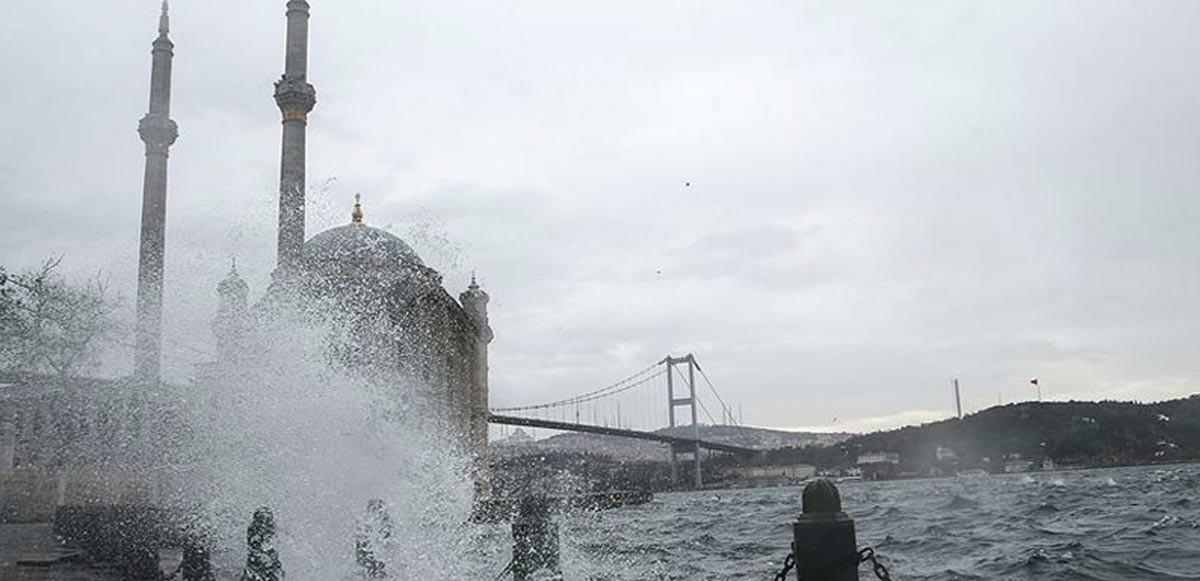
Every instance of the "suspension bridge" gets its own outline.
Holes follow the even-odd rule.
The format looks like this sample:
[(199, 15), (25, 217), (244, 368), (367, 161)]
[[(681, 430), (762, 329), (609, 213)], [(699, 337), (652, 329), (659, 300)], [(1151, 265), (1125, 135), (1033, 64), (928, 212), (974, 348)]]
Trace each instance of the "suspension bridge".
[[(489, 422), (493, 424), (596, 434), (661, 442), (669, 445), (671, 476), (674, 482), (678, 482), (681, 457), (691, 464), (693, 485), (698, 488), (702, 485), (702, 450), (749, 455), (757, 450), (731, 444), (704, 440), (700, 436), (700, 412), (714, 425), (740, 425), (740, 414), (727, 404), (692, 353), (681, 357), (669, 356), (623, 379), (577, 395), (543, 403), (490, 409)], [(717, 421), (701, 394), (714, 396), (709, 401), (722, 417)], [(697, 376), (708, 388), (707, 394), (697, 390)]]

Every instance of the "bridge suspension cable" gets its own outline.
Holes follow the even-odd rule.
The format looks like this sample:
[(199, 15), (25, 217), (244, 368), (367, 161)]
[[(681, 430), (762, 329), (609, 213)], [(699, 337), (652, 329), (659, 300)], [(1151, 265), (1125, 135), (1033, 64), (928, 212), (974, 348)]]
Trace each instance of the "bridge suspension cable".
[(697, 361), (696, 368), (699, 371), (702, 378), (719, 402), (729, 419), (730, 423), (737, 425), (739, 424), (734, 415), (732, 409), (724, 400), (720, 395), (702, 367), (701, 367)]
[[(740, 453), (751, 453), (750, 449), (705, 439), (697, 415), (701, 410), (713, 426), (735, 422), (735, 415), (702, 368), (697, 364), (693, 354), (682, 357), (668, 356), (628, 377), (585, 393), (540, 404), (494, 408), (490, 410), (488, 423), (504, 426), (519, 426), (530, 429), (557, 432), (580, 432), (669, 443), (671, 479), (678, 480), (680, 460), (690, 462), (692, 482), (698, 489), (702, 484), (701, 470), (704, 450)], [(718, 423), (697, 390), (695, 375), (697, 370), (721, 406), (724, 418)], [(658, 388), (633, 390), (665, 376), (666, 397)], [(590, 421), (584, 422), (583, 413), (588, 413)], [(663, 416), (667, 417), (667, 430), (663, 426)], [(523, 441), (530, 441), (530, 435), (523, 434)], [(682, 415), (676, 411), (681, 407), (687, 409)], [(722, 434), (719, 430), (711, 436), (719, 438)], [(505, 412), (526, 412), (510, 416)]]
[(509, 412), (539, 410), (554, 408), (567, 407), (612, 396), (645, 384), (665, 374), (665, 370), (657, 362), (634, 374), (616, 382), (580, 395), (535, 405), (494, 408), (490, 411), (497, 412)]
[[(605, 427), (631, 428), (635, 425), (644, 430), (656, 430), (663, 426), (662, 417), (671, 415), (671, 407), (692, 404), (710, 425), (741, 425), (737, 414), (721, 395), (712, 381), (693, 355), (689, 354), (685, 357), (674, 358), (669, 356), (622, 379), (577, 395), (537, 404), (491, 408), (490, 413), (502, 415), (515, 413), (526, 418), (538, 418), (542, 420), (581, 425), (587, 423)], [(695, 386), (690, 371), (686, 377), (683, 370), (692, 365), (720, 407), (722, 418), (718, 421)], [(685, 391), (666, 398), (650, 383), (669, 374), (676, 383), (676, 391), (681, 385)], [(633, 391), (641, 385), (652, 388)], [(668, 380), (666, 387), (669, 393), (671, 384)]]
[[(712, 425), (719, 424), (712, 415), (704, 403), (704, 401), (697, 396), (696, 401), (702, 411), (709, 420)], [(680, 380), (682, 384), (686, 385), (688, 380), (687, 378), (679, 368), (675, 368), (675, 374)], [(696, 369), (699, 369), (698, 364)]]

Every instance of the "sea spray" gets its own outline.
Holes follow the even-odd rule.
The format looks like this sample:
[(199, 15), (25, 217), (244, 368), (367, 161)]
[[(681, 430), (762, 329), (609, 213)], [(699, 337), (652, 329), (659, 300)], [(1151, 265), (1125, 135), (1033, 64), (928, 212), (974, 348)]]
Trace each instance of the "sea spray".
[(336, 318), (266, 318), (245, 347), (248, 354), (234, 365), (212, 370), (199, 383), (203, 389), (190, 401), (195, 422), (183, 482), (172, 500), (176, 507), (193, 515), (193, 528), (212, 540), (220, 571), (235, 570), (245, 557), (245, 530), (256, 507), (271, 507), (277, 526), (275, 542), (288, 579), (301, 581), (338, 579), (353, 575), (355, 533), (372, 498), (383, 502), (394, 524), (389, 552), (378, 556), (399, 578), (450, 579), (468, 575), (481, 564), (465, 561), (481, 532), (467, 524), (474, 499), (469, 463), (437, 402), (428, 401), (430, 391), (402, 373), (347, 365), (339, 353), (353, 347), (336, 328)]

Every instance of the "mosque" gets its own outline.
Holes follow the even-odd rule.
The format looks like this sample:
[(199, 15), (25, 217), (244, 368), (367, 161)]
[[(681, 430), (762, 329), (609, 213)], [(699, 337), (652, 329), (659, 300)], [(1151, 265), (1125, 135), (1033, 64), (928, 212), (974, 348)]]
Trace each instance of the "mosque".
[[(347, 223), (305, 239), (306, 128), (316, 102), (316, 90), (308, 80), (308, 35), (310, 11), (308, 0), (288, 1), (285, 73), (275, 85), (274, 99), (282, 114), (282, 145), (276, 270), (270, 286), (255, 308), (249, 308), (249, 288), (234, 269), (218, 286), (221, 303), (213, 325), (219, 361), (236, 361), (242, 337), (256, 317), (283, 305), (321, 305), (350, 316), (340, 323), (348, 326), (356, 348), (338, 350), (341, 362), (360, 369), (380, 368), (399, 373), (427, 391), (425, 399), (446, 417), (461, 444), (475, 459), (478, 480), (483, 479), (486, 466), (488, 379), (488, 347), (493, 337), (487, 315), (488, 296), (475, 281), (455, 300), (442, 285), (441, 274), (426, 265), (408, 244), (390, 232), (369, 226), (358, 195)], [(147, 305), (143, 338), (139, 340), (136, 369), (145, 379), (157, 379), (163, 246), (161, 204), (166, 198), (166, 150), (174, 140), (174, 124), (169, 118), (171, 57), (167, 6), (164, 0), (159, 39), (154, 43), (151, 110), (142, 127), (163, 128), (141, 132), (148, 148), (142, 231), (142, 257), (157, 269), (139, 281), (139, 306)], [(168, 104), (156, 109), (156, 101)]]
[[(363, 370), (385, 370), (406, 377), (425, 391), (422, 398), (432, 413), (442, 414), (475, 462), (476, 482), (486, 488), (487, 410), (487, 350), (493, 335), (487, 317), (488, 296), (474, 279), (456, 301), (442, 285), (442, 275), (425, 264), (407, 243), (385, 230), (368, 226), (358, 195), (347, 223), (305, 239), (305, 178), (308, 117), (317, 103), (317, 92), (308, 81), (308, 22), (311, 13), (307, 0), (289, 0), (287, 6), (287, 54), (283, 77), (275, 83), (275, 101), (282, 115), (283, 132), (276, 268), (270, 286), (254, 309), (248, 309), (248, 288), (234, 269), (217, 287), (222, 299), (214, 324), (219, 361), (236, 361), (247, 321), (283, 306), (319, 307), (348, 315), (348, 321), (340, 321), (353, 343), (352, 348), (332, 344), (341, 363)], [(148, 329), (143, 368), (149, 378), (157, 371), (157, 329)], [(146, 233), (161, 232), (158, 213), (147, 224), (143, 213), (143, 257), (147, 248), (158, 257), (162, 252), (161, 239), (148, 239)], [(166, 179), (152, 180), (149, 141), (145, 206), (156, 204), (167, 192), (148, 189), (166, 186)], [(146, 289), (149, 304), (161, 300), (161, 284), (150, 283)], [(170, 50), (155, 49), (155, 71), (170, 70), (157, 62), (170, 57)], [(166, 83), (151, 82), (152, 91), (162, 84), (169, 93), (169, 77)], [(163, 4), (163, 23), (168, 18)]]
[[(264, 320), (283, 309), (317, 305), (345, 314), (339, 323), (357, 347), (336, 351), (341, 363), (358, 370), (385, 369), (423, 387), (425, 398), (443, 413), (460, 448), (472, 458), (477, 491), (487, 493), (488, 349), (494, 335), (488, 321), (488, 296), (475, 281), (455, 299), (442, 285), (442, 275), (428, 266), (406, 242), (388, 231), (370, 226), (358, 196), (345, 224), (305, 238), (306, 128), (316, 102), (316, 90), (308, 80), (308, 37), (310, 6), (307, 0), (288, 0), (286, 7), (287, 26), (285, 72), (275, 85), (274, 97), (283, 117), (277, 252), (277, 265), (270, 284), (257, 301), (251, 301), (251, 289), (234, 268), (216, 285), (220, 301), (212, 323), (218, 359), (198, 370), (197, 385), (240, 363), (248, 338)], [(138, 132), (146, 147), (139, 256), (134, 376), (120, 388), (136, 399), (139, 386), (160, 386), (160, 368), (168, 156), (179, 130), (170, 116), (173, 49), (167, 0), (163, 2), (157, 37), (153, 43), (149, 113), (139, 122)], [(47, 435), (64, 431), (41, 425), (52, 422), (63, 402), (51, 403), (44, 394), (0, 401), (0, 419), (7, 422), (8, 432), (0, 441), (0, 493), (14, 472), (47, 473), (50, 450), (64, 447)], [(118, 423), (84, 416), (70, 432), (72, 441), (106, 441), (83, 433), (89, 431), (111, 432)], [(40, 501), (42, 505), (72, 503), (71, 483), (59, 478), (24, 482), (25, 489), (54, 486), (57, 502)], [(53, 392), (31, 380), (8, 385), (10, 394), (43, 394)], [(111, 407), (114, 418), (122, 415), (113, 401), (103, 405), (64, 406), (99, 413)], [(106, 491), (88, 488), (99, 501)], [(108, 490), (110, 501), (121, 495)]]

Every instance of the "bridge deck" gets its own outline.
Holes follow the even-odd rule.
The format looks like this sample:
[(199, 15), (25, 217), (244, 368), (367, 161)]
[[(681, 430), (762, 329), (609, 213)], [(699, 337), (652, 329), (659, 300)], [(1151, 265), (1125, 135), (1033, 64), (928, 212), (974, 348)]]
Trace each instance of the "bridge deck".
[(618, 428), (521, 417), (496, 414), (492, 413), (489, 417), (489, 423), (550, 429), (566, 431), (590, 433), (662, 442), (671, 444), (679, 449), (686, 449), (694, 446), (698, 443), (700, 447), (706, 449), (741, 454), (754, 454), (756, 450), (739, 446), (651, 432), (647, 432)]

